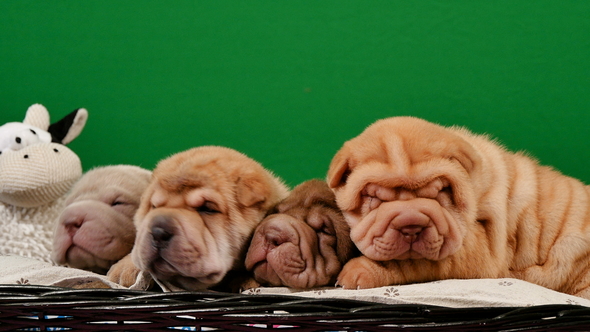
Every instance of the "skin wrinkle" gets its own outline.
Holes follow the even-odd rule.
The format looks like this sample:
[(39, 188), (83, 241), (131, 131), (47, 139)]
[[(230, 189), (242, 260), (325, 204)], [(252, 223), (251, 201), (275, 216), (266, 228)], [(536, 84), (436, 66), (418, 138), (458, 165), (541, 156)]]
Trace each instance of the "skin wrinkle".
[[(261, 283), (269, 283), (273, 286), (286, 286), (298, 288), (308, 288), (333, 284), (336, 274), (341, 270), (341, 261), (347, 261), (353, 252), (349, 234), (349, 230), (340, 212), (337, 208), (332, 193), (323, 181), (311, 180), (303, 183), (296, 187), (288, 198), (281, 202), (275, 209), (261, 224), (256, 231), (246, 259), (246, 266), (251, 267), (255, 264), (259, 264), (264, 268), (263, 262), (265, 257), (269, 265), (274, 265), (274, 272), (279, 275), (274, 282), (267, 282), (274, 278), (276, 274), (254, 267), (254, 277)], [(274, 253), (269, 252), (265, 253), (261, 239), (267, 242), (278, 236), (270, 230), (270, 226), (276, 227), (276, 232), (280, 233), (283, 238), (288, 236), (293, 239), (281, 239), (281, 243), (289, 240), (272, 251), (290, 251), (284, 256), (284, 260), (275, 263)], [(281, 266), (295, 264), (290, 259), (295, 261), (300, 270), (292, 270), (287, 271)]]
[[(216, 246), (217, 242), (209, 240), (213, 237), (211, 231), (221, 224), (227, 230), (225, 223), (214, 222), (213, 219), (217, 219), (215, 215), (211, 216), (202, 216), (202, 227), (201, 231), (192, 229), (194, 224), (190, 222), (185, 222), (175, 223), (175, 228), (180, 232), (174, 236), (180, 236), (184, 241), (184, 245), (180, 244), (181, 251), (187, 259), (173, 260), (166, 258), (166, 253), (161, 255), (163, 259), (175, 269), (181, 276), (199, 278), (210, 275), (217, 272), (211, 272), (208, 268), (204, 274), (193, 271), (195, 267), (200, 267), (202, 264), (197, 264), (198, 260), (204, 255), (208, 255), (207, 251), (212, 245)], [(179, 201), (173, 206), (182, 207), (191, 213), (195, 213), (193, 209), (210, 201), (215, 203), (222, 213), (226, 210), (223, 204), (219, 204), (215, 192), (210, 193), (208, 188), (193, 188), (191, 193), (185, 190), (180, 197), (184, 199), (181, 206)], [(163, 200), (160, 198), (154, 198), (154, 205), (161, 206), (169, 203), (170, 198)], [(191, 234), (200, 234), (205, 243), (201, 245), (195, 240), (200, 237), (190, 235)], [(222, 232), (218, 236), (222, 236), (227, 232)]]
[[(301, 255), (303, 264), (302, 271), (306, 271), (310, 266), (314, 267), (319, 264), (321, 264), (321, 260), (316, 260), (317, 255), (314, 254), (317, 247), (317, 239), (315, 235), (310, 228), (297, 228), (296, 231), (299, 235), (298, 237), (301, 242), (299, 243), (300, 255)], [(312, 279), (316, 275), (311, 274)], [(306, 232), (309, 234), (302, 234), (302, 232)], [(311, 275), (307, 274), (305, 275), (309, 277)], [(301, 276), (301, 273), (297, 275)]]
[[(351, 260), (341, 273), (347, 286), (373, 287), (390, 284), (425, 281), (435, 278), (506, 277), (518, 277), (559, 291), (590, 296), (590, 291), (583, 285), (590, 285), (588, 247), (590, 240), (584, 240), (582, 231), (589, 228), (588, 187), (578, 181), (545, 167), (523, 154), (509, 152), (485, 136), (473, 134), (465, 129), (447, 128), (409, 117), (398, 117), (379, 121), (354, 138), (345, 143), (335, 156), (328, 172), (328, 182), (336, 194), (338, 202), (352, 228), (362, 226), (362, 219), (373, 212), (366, 207), (381, 208), (385, 203), (374, 203), (379, 197), (363, 197), (359, 208), (361, 192), (368, 183), (396, 187), (390, 182), (375, 182), (376, 178), (390, 179), (400, 175), (411, 181), (413, 177), (427, 174), (450, 175), (452, 208), (438, 200), (451, 216), (459, 220), (448, 227), (459, 227), (458, 236), (464, 237), (464, 245), (454, 254), (440, 261), (408, 260), (369, 264), (365, 255)], [(400, 164), (392, 163), (387, 167), (377, 164), (373, 153), (378, 154), (389, 145), (387, 152), (405, 154), (410, 160), (412, 168), (400, 173), (396, 169)], [(439, 154), (454, 161), (449, 166), (435, 165)], [(399, 142), (392, 142), (393, 132), (403, 140), (403, 150), (398, 147)], [(411, 240), (409, 247), (418, 251), (419, 240)], [(565, 286), (575, 280), (579, 280), (577, 285)], [(421, 167), (421, 160), (432, 160)], [(511, 267), (519, 268), (518, 273), (511, 271)], [(348, 174), (348, 178), (340, 178), (343, 174)]]
[(53, 244), (52, 258), (56, 263), (89, 270), (99, 273), (105, 273), (113, 263), (125, 256), (132, 248), (135, 235), (132, 218), (137, 208), (141, 193), (147, 186), (151, 172), (135, 166), (117, 165), (111, 166), (97, 167), (85, 173), (71, 189), (66, 200), (66, 205), (56, 225)]
[(569, 185), (567, 191), (568, 195), (567, 204), (563, 210), (561, 215), (559, 219), (560, 219), (560, 224), (556, 235), (549, 246), (546, 251), (550, 251), (555, 245), (558, 240), (563, 238), (562, 237), (565, 227), (565, 225), (570, 218), (569, 218), (572, 212), (573, 196), (572, 188)]
[[(266, 234), (272, 234), (272, 239), (268, 242), (266, 238), (263, 240), (266, 252), (266, 260), (263, 260), (262, 263), (266, 262), (267, 265), (273, 272), (281, 282), (285, 282), (284, 277), (279, 276), (277, 270), (282, 271), (289, 275), (294, 275), (298, 274), (305, 269), (306, 262), (303, 259), (303, 254), (301, 251), (301, 235), (293, 236), (297, 231), (295, 227), (288, 226), (289, 230), (288, 233), (272, 224), (266, 228)], [(271, 242), (280, 241), (280, 245), (276, 246)]]
[[(542, 244), (539, 237), (539, 239), (537, 239), (537, 259), (536, 264), (539, 265), (543, 265), (546, 259), (541, 257), (543, 254), (540, 250), (540, 246), (541, 248)], [(539, 178), (539, 170), (540, 172), (539, 168), (535, 169), (535, 178), (536, 192), (540, 192), (541, 188), (541, 184), (540, 183), (537, 179)], [(542, 204), (541, 200), (537, 200), (534, 212), (537, 217), (539, 217), (540, 213), (542, 210), (541, 204)], [(540, 234), (542, 234), (545, 226), (543, 222), (541, 222), (539, 226), (540, 230), (539, 231)], [(544, 216), (540, 216), (541, 220)]]
[[(397, 231), (391, 227), (389, 220), (395, 220), (401, 211), (394, 215), (385, 217), (377, 214), (370, 218), (366, 217), (357, 227), (362, 227), (364, 224), (371, 225), (367, 234), (361, 235), (353, 230), (352, 236), (354, 241), (355, 235), (353, 234), (358, 234), (365, 244), (361, 244), (361, 249), (366, 246), (372, 246), (378, 252), (386, 252), (393, 247), (394, 243), (402, 243), (405, 241), (392, 242), (388, 245), (387, 240), (393, 237), (398, 238)], [(439, 235), (437, 240), (430, 239), (434, 229), (428, 226), (433, 226), (432, 219), (428, 223), (424, 225), (424, 229), (416, 240), (420, 239), (420, 247), (426, 252), (432, 255), (436, 243), (440, 243), (440, 237), (447, 234), (447, 227), (439, 227), (445, 225), (444, 221), (438, 228)], [(440, 181), (438, 178), (429, 183), (425, 187), (416, 189), (412, 192), (416, 193), (427, 187), (431, 187), (434, 181), (434, 188), (441, 188)], [(413, 253), (415, 241), (408, 247), (407, 255), (413, 257), (417, 254)], [(438, 219), (449, 219), (439, 215)], [(378, 193), (380, 188), (376, 188)], [(372, 220), (382, 220), (378, 222)], [(416, 197), (415, 193), (412, 197)], [(389, 197), (394, 199), (394, 196)], [(426, 211), (427, 215), (430, 213)]]

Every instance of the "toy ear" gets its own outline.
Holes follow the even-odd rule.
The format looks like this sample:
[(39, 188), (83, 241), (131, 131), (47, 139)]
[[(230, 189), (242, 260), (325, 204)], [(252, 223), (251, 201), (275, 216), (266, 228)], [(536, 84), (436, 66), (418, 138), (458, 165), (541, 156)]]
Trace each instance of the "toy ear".
[(64, 144), (64, 145), (69, 143), (75, 139), (81, 132), (85, 125), (86, 121), (88, 117), (88, 113), (86, 109), (81, 108), (74, 111), (66, 116), (62, 119), (57, 122), (50, 125), (48, 130), (52, 137), (53, 142)]
[(49, 113), (43, 105), (39, 104), (34, 104), (28, 108), (23, 123), (29, 125), (34, 126), (41, 129), (46, 130), (49, 128), (50, 122), (50, 118)]

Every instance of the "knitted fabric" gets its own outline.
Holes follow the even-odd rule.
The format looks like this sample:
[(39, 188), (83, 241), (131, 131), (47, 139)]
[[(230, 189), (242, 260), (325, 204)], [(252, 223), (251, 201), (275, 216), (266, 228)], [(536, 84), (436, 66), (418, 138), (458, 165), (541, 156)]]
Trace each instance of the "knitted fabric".
[(16, 255), (33, 258), (47, 262), (51, 262), (50, 256), (52, 248), (53, 235), (55, 224), (59, 216), (65, 205), (65, 197), (61, 197), (52, 203), (33, 208), (22, 208), (11, 205), (0, 203), (0, 255)]
[(45, 130), (50, 127), (50, 118), (49, 114), (47, 110), (43, 105), (39, 104), (35, 104), (30, 106), (27, 111), (23, 123), (27, 124), (41, 128)]
[(79, 178), (82, 173), (81, 163), (79, 157), (67, 147), (54, 143), (38, 143), (17, 151), (9, 151), (4, 153), (0, 159), (0, 202), (22, 207), (35, 207), (49, 203), (64, 195)]

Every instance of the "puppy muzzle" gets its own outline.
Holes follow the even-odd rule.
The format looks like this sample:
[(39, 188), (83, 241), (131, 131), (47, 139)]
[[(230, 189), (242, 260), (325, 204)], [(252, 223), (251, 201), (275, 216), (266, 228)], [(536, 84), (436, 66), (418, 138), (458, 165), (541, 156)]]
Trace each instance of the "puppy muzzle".
[(202, 290), (221, 281), (231, 266), (225, 267), (217, 252), (217, 244), (210, 233), (201, 220), (196, 220), (193, 214), (178, 212), (172, 209), (155, 209), (146, 215), (143, 222), (138, 231), (138, 237), (132, 255), (134, 263), (141, 269), (148, 272), (159, 282), (172, 284), (184, 289), (195, 290)]
[(439, 260), (451, 254), (460, 246), (461, 238), (456, 222), (452, 215), (441, 206), (435, 199), (416, 198), (411, 200), (387, 202), (382, 203), (378, 208), (372, 211), (356, 225), (351, 230), (351, 238), (363, 254), (369, 258), (377, 261), (412, 259), (420, 259)]

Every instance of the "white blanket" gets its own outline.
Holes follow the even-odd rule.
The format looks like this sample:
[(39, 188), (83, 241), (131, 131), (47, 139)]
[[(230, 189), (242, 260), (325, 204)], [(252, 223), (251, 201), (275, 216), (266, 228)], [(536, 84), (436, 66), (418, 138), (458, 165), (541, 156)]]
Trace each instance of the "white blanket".
[[(550, 290), (540, 286), (516, 279), (471, 279), (469, 280), (445, 280), (426, 283), (384, 287), (359, 290), (344, 290), (340, 288), (321, 288), (310, 290), (297, 290), (281, 287), (265, 287), (246, 290), (244, 294), (276, 294), (320, 298), (341, 298), (367, 301), (390, 304), (415, 304), (434, 305), (459, 308), (464, 307), (477, 307), (530, 306), (549, 304), (568, 304), (581, 305), (590, 307), (590, 300)], [(45, 285), (67, 287), (82, 287), (86, 284), (93, 282), (101, 282), (105, 285), (112, 288), (125, 288), (117, 284), (110, 282), (105, 276), (77, 269), (57, 266), (33, 259), (17, 256), (0, 256), (0, 284), (20, 284)], [(141, 277), (132, 289), (143, 289), (145, 285)]]

